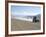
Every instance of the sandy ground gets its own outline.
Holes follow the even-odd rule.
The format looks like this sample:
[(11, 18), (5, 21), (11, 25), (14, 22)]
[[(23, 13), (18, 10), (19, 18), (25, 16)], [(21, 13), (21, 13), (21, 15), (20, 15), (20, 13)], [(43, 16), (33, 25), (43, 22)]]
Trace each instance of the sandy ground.
[(33, 23), (33, 22), (28, 21), (24, 21), (15, 19), (11, 19), (11, 29), (12, 31), (16, 31), (27, 30), (39, 30), (41, 26), (40, 27), (40, 22)]

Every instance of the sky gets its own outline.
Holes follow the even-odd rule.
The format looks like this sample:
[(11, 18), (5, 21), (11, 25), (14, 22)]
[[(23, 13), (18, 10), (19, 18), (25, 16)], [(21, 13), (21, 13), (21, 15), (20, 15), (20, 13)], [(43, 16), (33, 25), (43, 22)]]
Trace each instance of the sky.
[(19, 16), (34, 16), (40, 14), (41, 10), (42, 9), (38, 6), (18, 6), (12, 5), (11, 7), (11, 11), (12, 15)]

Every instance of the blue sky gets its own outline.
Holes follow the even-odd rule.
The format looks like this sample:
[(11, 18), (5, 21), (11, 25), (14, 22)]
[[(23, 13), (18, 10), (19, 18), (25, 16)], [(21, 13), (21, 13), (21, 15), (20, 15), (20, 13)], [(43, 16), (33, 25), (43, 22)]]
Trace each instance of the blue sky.
[(11, 7), (11, 11), (13, 15), (23, 16), (28, 15), (33, 15), (40, 14), (41, 10), (41, 8), (37, 6), (16, 6), (12, 5)]

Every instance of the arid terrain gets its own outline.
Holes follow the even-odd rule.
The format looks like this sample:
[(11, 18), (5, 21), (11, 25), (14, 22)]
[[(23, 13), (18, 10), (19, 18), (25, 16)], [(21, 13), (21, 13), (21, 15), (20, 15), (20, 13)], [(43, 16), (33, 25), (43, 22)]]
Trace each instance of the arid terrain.
[(36, 22), (24, 21), (15, 19), (11, 19), (11, 29), (12, 31), (16, 31), (27, 30), (39, 30), (40, 28), (40, 22)]

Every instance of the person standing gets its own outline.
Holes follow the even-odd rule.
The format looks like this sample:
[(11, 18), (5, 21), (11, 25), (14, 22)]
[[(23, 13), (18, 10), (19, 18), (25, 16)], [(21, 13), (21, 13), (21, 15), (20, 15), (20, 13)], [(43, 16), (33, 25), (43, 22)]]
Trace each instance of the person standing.
[(36, 16), (33, 17), (33, 22), (36, 22)]

